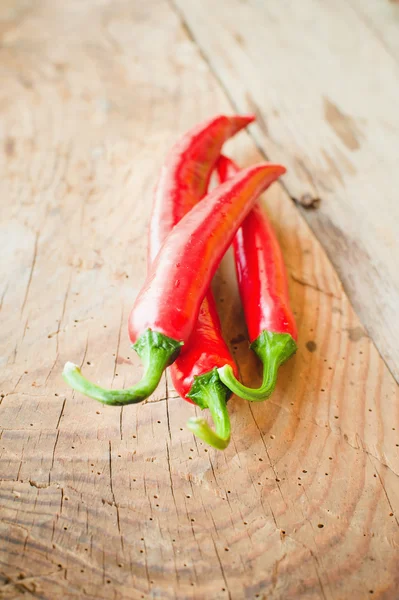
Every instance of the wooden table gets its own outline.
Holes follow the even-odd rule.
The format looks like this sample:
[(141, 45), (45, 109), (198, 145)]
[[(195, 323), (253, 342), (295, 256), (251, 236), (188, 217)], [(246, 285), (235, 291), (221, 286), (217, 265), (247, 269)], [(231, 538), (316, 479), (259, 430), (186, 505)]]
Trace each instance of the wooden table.
[[(399, 3), (391, 0), (218, 0), (111, 0), (3, 0), (0, 7), (0, 148), (2, 232), (2, 320), (1, 487), (0, 598), (77, 599), (336, 599), (399, 598), (399, 394), (399, 277), (398, 264), (399, 170)], [(105, 386), (124, 387), (140, 378), (139, 361), (129, 346), (125, 319), (145, 275), (146, 234), (154, 182), (166, 153), (179, 134), (210, 115), (254, 111), (258, 123), (229, 143), (228, 152), (244, 165), (269, 157), (288, 166), (288, 174), (266, 194), (264, 202), (281, 241), (289, 275), (292, 301), (299, 327), (299, 352), (280, 372), (278, 387), (270, 402), (254, 405), (235, 398), (230, 401), (233, 441), (224, 453), (203, 446), (184, 426), (196, 409), (179, 399), (166, 378), (148, 403), (123, 409), (107, 408), (68, 389), (60, 376), (66, 359), (80, 363), (89, 377)], [(249, 353), (230, 255), (214, 281), (225, 333), (237, 358), (244, 381), (255, 386), (260, 367)], [(301, 208), (319, 199), (319, 208)]]

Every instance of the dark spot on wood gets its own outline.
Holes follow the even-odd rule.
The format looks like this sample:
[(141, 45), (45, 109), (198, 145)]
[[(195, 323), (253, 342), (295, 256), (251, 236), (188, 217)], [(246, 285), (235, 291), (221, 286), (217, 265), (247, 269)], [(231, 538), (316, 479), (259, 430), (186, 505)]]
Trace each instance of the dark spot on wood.
[(21, 84), (27, 89), (31, 89), (33, 88), (33, 84), (31, 80), (30, 80), (24, 76), (20, 75), (18, 78)]
[(131, 364), (131, 361), (126, 359), (123, 357), (119, 355), (118, 356), (116, 362), (118, 364)]
[(246, 340), (245, 336), (243, 334), (239, 334), (239, 335), (231, 339), (230, 338), (230, 343), (233, 344), (238, 344)]
[(306, 209), (310, 209), (310, 210), (319, 208), (321, 201), (322, 200), (318, 197), (313, 197), (310, 193), (303, 194), (300, 198), (293, 198), (294, 202), (298, 204)]
[(245, 47), (245, 43), (243, 37), (237, 32), (236, 31), (233, 35), (234, 38), (240, 46), (244, 48)]
[(13, 138), (9, 137), (5, 139), (4, 146), (4, 150), (6, 155), (10, 158), (14, 156), (15, 152), (15, 141)]
[(327, 122), (341, 141), (348, 149), (353, 151), (360, 148), (359, 140), (361, 133), (354, 119), (348, 115), (346, 115), (334, 104), (327, 98), (324, 98), (324, 115)]
[(306, 343), (306, 348), (307, 348), (309, 352), (314, 352), (317, 348), (317, 344), (313, 341), (311, 340)]
[(347, 329), (349, 338), (351, 341), (356, 342), (360, 340), (362, 338), (367, 336), (366, 332), (364, 331), (362, 327), (358, 326), (359, 327), (349, 328)]

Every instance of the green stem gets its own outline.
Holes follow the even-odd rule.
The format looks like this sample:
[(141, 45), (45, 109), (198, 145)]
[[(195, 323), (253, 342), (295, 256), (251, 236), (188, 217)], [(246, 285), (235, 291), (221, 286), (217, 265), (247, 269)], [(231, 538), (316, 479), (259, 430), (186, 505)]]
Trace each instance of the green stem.
[(144, 332), (133, 346), (137, 353), (143, 361), (145, 370), (141, 381), (131, 388), (116, 390), (105, 389), (89, 381), (82, 375), (79, 367), (73, 363), (67, 362), (64, 367), (63, 374), (64, 380), (75, 390), (108, 405), (119, 406), (138, 403), (144, 400), (154, 392), (166, 367), (174, 361), (180, 350), (182, 343), (149, 329)]
[(263, 331), (260, 335), (251, 345), (251, 347), (259, 357), (263, 364), (263, 378), (262, 385), (256, 389), (249, 388), (240, 383), (235, 377), (230, 365), (226, 365), (218, 370), (221, 381), (235, 394), (240, 397), (247, 400), (256, 402), (264, 400), (270, 397), (276, 385), (278, 369), (282, 364), (296, 352), (297, 347), (296, 343), (290, 334), (286, 333), (276, 333), (268, 331)]
[(200, 417), (191, 417), (187, 423), (187, 427), (198, 437), (210, 445), (217, 449), (224, 450), (228, 445), (230, 440), (231, 426), (226, 404), (228, 398), (231, 394), (229, 390), (221, 382), (216, 368), (209, 372), (196, 378), (188, 396), (191, 399), (202, 409), (209, 408), (215, 427), (215, 431), (212, 430), (206, 420)]

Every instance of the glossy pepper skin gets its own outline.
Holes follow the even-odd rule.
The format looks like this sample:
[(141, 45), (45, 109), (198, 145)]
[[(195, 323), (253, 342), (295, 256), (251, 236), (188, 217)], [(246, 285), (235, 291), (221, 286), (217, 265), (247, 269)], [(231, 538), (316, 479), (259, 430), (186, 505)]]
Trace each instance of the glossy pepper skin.
[(211, 371), (216, 367), (221, 367), (227, 364), (231, 367), (236, 376), (238, 376), (238, 369), (222, 335), (221, 326), (213, 294), (208, 292), (202, 304), (195, 328), (188, 342), (183, 348), (177, 359), (170, 368), (171, 377), (175, 388), (181, 396), (191, 402), (195, 403), (189, 396), (195, 378)]
[[(254, 116), (229, 116), (220, 115), (196, 127), (183, 136), (173, 148), (164, 164), (157, 184), (149, 230), (148, 264), (150, 268), (166, 237), (176, 224), (206, 193), (211, 175), (225, 141), (254, 120)], [(183, 347), (176, 360), (169, 368), (173, 384), (179, 395), (188, 401), (203, 408), (209, 408), (216, 426), (216, 432), (212, 431), (204, 419), (191, 418), (187, 426), (203, 440), (219, 449), (227, 447), (230, 437), (230, 422), (225, 402), (231, 393), (220, 381), (216, 368), (228, 364), (237, 377), (237, 367), (222, 336), (220, 323), (211, 289), (209, 288), (200, 308), (197, 322), (188, 342)]]
[(262, 192), (286, 170), (278, 165), (260, 164), (241, 171), (217, 188), (187, 213), (168, 235), (149, 272), (130, 314), (128, 324), (130, 340), (135, 343), (146, 330), (155, 331), (181, 344), (186, 344), (195, 326), (202, 302), (220, 262), (233, 239), (234, 235)]
[[(239, 289), (252, 348), (264, 364), (263, 382), (259, 389), (250, 389), (238, 382), (232, 370), (227, 366), (219, 369), (220, 378), (234, 393), (250, 401), (259, 401), (268, 398), (274, 389), (276, 383), (278, 367), (296, 351), (297, 329), (289, 301), (288, 284), (286, 271), (280, 246), (274, 231), (266, 215), (259, 204), (256, 204), (244, 221), (234, 240), (234, 252)], [(220, 181), (223, 182), (236, 175), (240, 168), (228, 158), (221, 156), (217, 166)]]
[(67, 363), (64, 369), (64, 378), (76, 389), (107, 404), (121, 405), (139, 402), (152, 393), (160, 379), (164, 369), (176, 359), (182, 345), (187, 343), (196, 323), (201, 305), (216, 269), (242, 222), (262, 192), (286, 170), (280, 165), (261, 164), (243, 170), (211, 193), (185, 215), (169, 234), (150, 269), (143, 287), (137, 298), (129, 317), (129, 336), (136, 350), (147, 366), (142, 382), (126, 390), (105, 390), (89, 382), (82, 376), (78, 367)]
[(207, 192), (210, 178), (220, 154), (223, 144), (231, 137), (254, 121), (255, 117), (251, 115), (238, 115), (230, 116), (220, 115), (198, 125), (186, 133), (172, 148), (163, 166), (155, 189), (154, 200), (149, 228), (148, 243), (148, 265), (152, 264), (167, 236), (173, 228), (181, 219)]

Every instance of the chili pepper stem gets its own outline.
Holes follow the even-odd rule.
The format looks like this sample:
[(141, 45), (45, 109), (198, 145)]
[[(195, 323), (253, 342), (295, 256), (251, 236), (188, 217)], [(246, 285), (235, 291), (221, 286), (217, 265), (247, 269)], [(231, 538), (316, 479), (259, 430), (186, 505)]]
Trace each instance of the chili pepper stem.
[(215, 431), (213, 431), (205, 419), (200, 417), (193, 417), (186, 423), (191, 432), (208, 444), (219, 450), (223, 450), (228, 446), (230, 439), (231, 428), (229, 415), (227, 409), (227, 400), (231, 394), (229, 390), (221, 382), (216, 368), (211, 371), (203, 375), (196, 377), (190, 392), (187, 396), (195, 402), (202, 409), (209, 408), (215, 427)]
[(145, 370), (142, 379), (133, 387), (120, 390), (105, 389), (89, 381), (83, 376), (79, 367), (70, 361), (65, 364), (63, 372), (63, 378), (73, 389), (104, 404), (118, 406), (138, 403), (144, 400), (154, 392), (166, 367), (175, 359), (183, 344), (158, 332), (149, 329), (144, 332), (133, 346), (137, 353), (143, 361)]
[(236, 395), (246, 400), (256, 402), (264, 400), (270, 397), (276, 385), (278, 369), (286, 360), (296, 352), (297, 346), (295, 341), (291, 335), (287, 333), (276, 333), (268, 331), (263, 331), (255, 341), (251, 345), (251, 347), (263, 363), (263, 378), (262, 385), (256, 389), (249, 388), (245, 386), (236, 379), (230, 366), (226, 365), (218, 369), (218, 371), (221, 381)]

